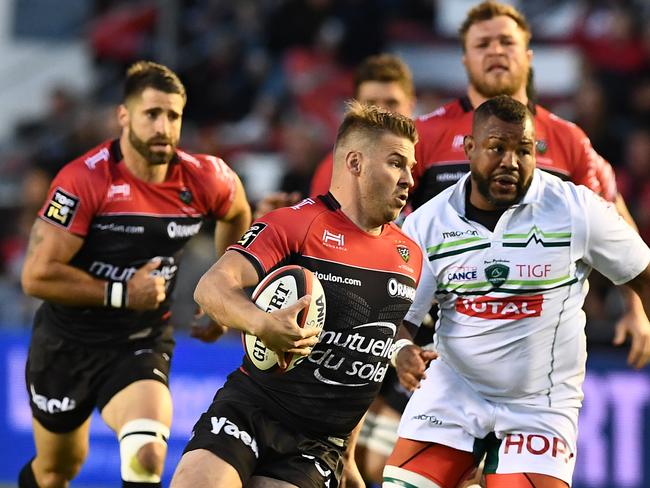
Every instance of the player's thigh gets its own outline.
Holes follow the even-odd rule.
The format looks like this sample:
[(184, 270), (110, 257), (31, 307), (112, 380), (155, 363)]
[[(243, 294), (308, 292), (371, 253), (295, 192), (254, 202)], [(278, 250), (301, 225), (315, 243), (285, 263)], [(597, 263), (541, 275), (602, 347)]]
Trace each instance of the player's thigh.
[(197, 449), (184, 453), (176, 468), (170, 486), (172, 488), (242, 488), (242, 483), (240, 477), (236, 469), (228, 463), (210, 451), (203, 449)]
[(473, 454), (436, 443), (425, 442), (399, 438), (392, 453), (386, 463), (383, 478), (385, 487), (406, 486), (410, 483), (415, 486), (426, 486), (444, 488), (456, 488), (461, 482), (469, 477), (476, 469), (476, 460)]
[(123, 425), (132, 420), (145, 418), (159, 421), (168, 426), (171, 426), (172, 410), (172, 401), (170, 392), (166, 385), (158, 381), (147, 379), (134, 382), (115, 394), (101, 411), (102, 418), (114, 431), (119, 432)]
[(32, 422), (33, 430), (33, 434), (37, 455), (36, 461), (37, 467), (40, 471), (60, 471), (64, 468), (81, 464), (87, 456), (89, 448), (89, 435), (90, 417), (78, 427), (70, 432), (62, 433), (51, 432), (44, 427), (34, 418)]
[(281, 480), (260, 476), (254, 476), (246, 486), (246, 488), (301, 488), (296, 485)]
[(512, 474), (488, 474), (485, 476), (486, 482), (486, 488), (569, 488), (568, 484), (558, 478), (548, 475), (536, 473), (516, 473)]

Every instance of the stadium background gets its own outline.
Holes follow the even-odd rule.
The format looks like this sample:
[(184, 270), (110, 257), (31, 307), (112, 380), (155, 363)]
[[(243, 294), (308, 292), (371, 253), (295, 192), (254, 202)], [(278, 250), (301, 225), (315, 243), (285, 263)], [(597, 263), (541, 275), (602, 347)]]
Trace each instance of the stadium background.
[[(0, 3), (0, 190), (0, 481), (11, 486), (20, 466), (33, 452), (23, 372), (31, 318), (37, 302), (22, 295), (18, 279), (29, 229), (52, 176), (63, 164), (100, 141), (117, 134), (114, 112), (125, 67), (135, 59), (154, 59), (174, 68), (188, 87), (188, 98), (181, 147), (222, 156), (242, 177), (252, 202), (274, 189), (306, 191), (313, 168), (330, 148), (345, 100), (352, 95), (352, 68), (367, 55), (387, 50), (401, 55), (413, 70), (420, 115), (465, 92), (466, 82), (455, 32), (467, 9), (477, 2), (464, 0), (65, 0), (5, 0)], [(579, 124), (590, 137), (595, 148), (614, 165), (621, 190), (647, 243), (650, 239), (650, 5), (647, 0), (532, 0), (512, 2), (526, 13), (533, 30), (535, 82), (540, 101), (551, 110)], [(605, 281), (594, 273), (587, 310), (590, 355), (580, 433), (576, 488), (650, 487), (650, 371), (634, 372), (625, 367), (625, 351), (609, 347), (615, 321), (621, 310), (620, 295)], [(230, 370), (237, 365), (242, 351), (236, 334), (207, 346), (186, 337), (193, 310), (191, 295), (196, 278), (213, 260), (210, 228), (191, 242), (179, 280), (174, 318), (179, 340), (172, 378), (175, 414), (165, 480), (169, 479), (193, 423)], [(90, 457), (73, 487), (119, 485), (119, 448), (111, 433), (97, 417), (93, 422)]]

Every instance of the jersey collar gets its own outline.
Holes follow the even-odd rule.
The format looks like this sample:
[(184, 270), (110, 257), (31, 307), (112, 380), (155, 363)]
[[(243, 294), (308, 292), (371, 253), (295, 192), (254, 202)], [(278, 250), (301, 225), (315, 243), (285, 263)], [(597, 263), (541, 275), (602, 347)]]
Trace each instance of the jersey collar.
[[(458, 102), (463, 112), (468, 113), (474, 110), (474, 109), (468, 96), (466, 94), (465, 96), (458, 98)], [(536, 116), (536, 105), (529, 100), (527, 104), (527, 107), (532, 114)]]

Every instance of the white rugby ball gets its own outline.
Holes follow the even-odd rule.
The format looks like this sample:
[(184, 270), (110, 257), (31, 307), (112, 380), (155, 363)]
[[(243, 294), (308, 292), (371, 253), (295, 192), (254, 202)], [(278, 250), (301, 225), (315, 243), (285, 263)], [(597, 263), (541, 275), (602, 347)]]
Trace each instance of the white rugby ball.
[[(311, 298), (310, 304), (297, 315), (297, 322), (300, 327), (314, 327), (323, 328), (325, 323), (326, 305), (325, 295), (321, 284), (317, 277), (309, 270), (297, 265), (287, 265), (277, 269), (265, 277), (256, 287), (252, 295), (252, 299), (259, 308), (267, 312), (282, 309), (294, 304), (303, 296), (309, 294)], [(268, 349), (257, 336), (247, 333), (242, 333), (242, 342), (246, 355), (254, 366), (261, 371), (269, 371), (280, 370), (276, 353)], [(285, 359), (288, 365), (282, 372), (290, 371), (306, 357), (291, 353), (285, 353)]]

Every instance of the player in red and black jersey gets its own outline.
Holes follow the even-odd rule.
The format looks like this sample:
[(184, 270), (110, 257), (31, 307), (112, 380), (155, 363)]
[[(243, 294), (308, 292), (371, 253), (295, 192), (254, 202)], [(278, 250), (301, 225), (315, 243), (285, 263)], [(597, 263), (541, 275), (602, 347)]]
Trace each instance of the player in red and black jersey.
[[(354, 462), (354, 439), (364, 413), (379, 390), (392, 353), (393, 338), (415, 291), (421, 270), (422, 252), (392, 222), (405, 204), (410, 185), (416, 133), (411, 119), (353, 102), (340, 128), (335, 148), (334, 174), (329, 194), (266, 214), (204, 275), (195, 291), (196, 300), (210, 316), (226, 325), (257, 335), (270, 350), (291, 352), (307, 356), (298, 366), (283, 374), (261, 373), (246, 359), (240, 369), (233, 372), (197, 424), (172, 481), (173, 487), (204, 487), (279, 486), (309, 488), (338, 487), (345, 466), (346, 486), (364, 486)], [(243, 290), (258, 283), (267, 273), (285, 264), (297, 264), (312, 270), (323, 284), (327, 302), (326, 323), (318, 341), (316, 328), (299, 328), (294, 318), (308, 302), (304, 297), (291, 307), (270, 313), (257, 309)]]
[[(138, 62), (127, 73), (124, 102), (117, 111), (122, 131), (119, 139), (103, 143), (64, 167), (52, 182), (48, 197), (33, 227), (22, 277), (24, 291), (45, 301), (36, 314), (26, 370), (37, 456), (20, 471), (19, 487), (64, 486), (77, 474), (87, 454), (90, 416), (95, 406), (119, 437), (123, 486), (159, 487), (172, 411), (168, 380), (173, 344), (169, 308), (182, 248), (199, 230), (205, 218), (219, 221), (214, 241), (219, 254), (240, 237), (250, 223), (250, 211), (241, 182), (225, 163), (214, 156), (190, 154), (177, 149), (186, 97), (183, 85), (171, 70), (152, 62)], [(216, 324), (198, 334), (204, 339), (217, 338), (222, 328)]]

